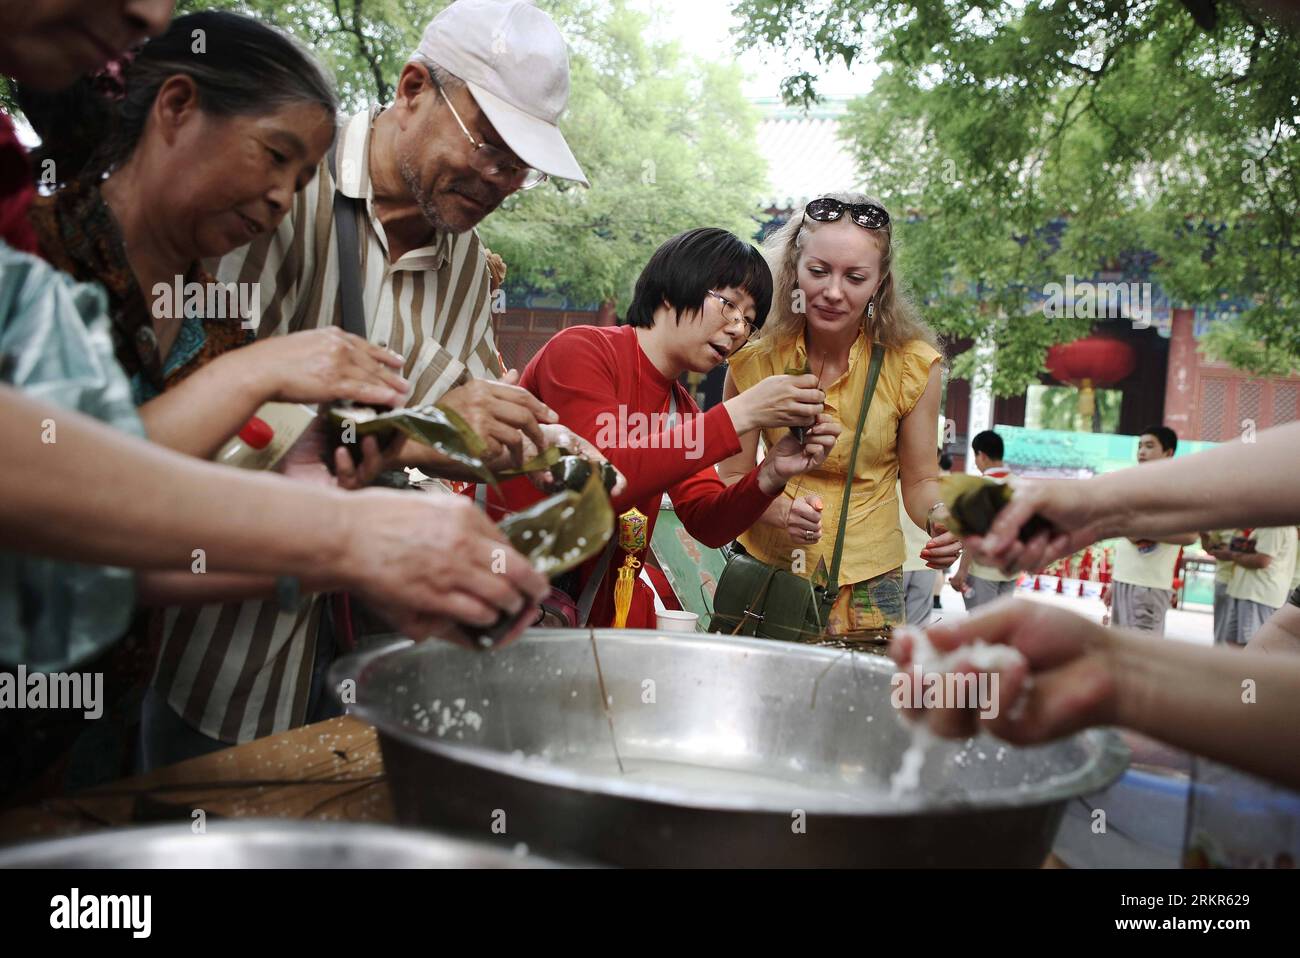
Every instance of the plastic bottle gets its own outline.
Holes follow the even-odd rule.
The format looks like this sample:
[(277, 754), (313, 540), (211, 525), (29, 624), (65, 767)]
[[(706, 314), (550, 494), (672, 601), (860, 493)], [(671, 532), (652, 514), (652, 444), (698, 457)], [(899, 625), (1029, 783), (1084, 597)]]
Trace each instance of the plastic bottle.
[(315, 418), (315, 411), (309, 407), (291, 403), (268, 403), (260, 407), (257, 413), (246, 422), (237, 435), (227, 442), (213, 458), (216, 462), (241, 468), (260, 470), (271, 470), (289, 449), (303, 434)]

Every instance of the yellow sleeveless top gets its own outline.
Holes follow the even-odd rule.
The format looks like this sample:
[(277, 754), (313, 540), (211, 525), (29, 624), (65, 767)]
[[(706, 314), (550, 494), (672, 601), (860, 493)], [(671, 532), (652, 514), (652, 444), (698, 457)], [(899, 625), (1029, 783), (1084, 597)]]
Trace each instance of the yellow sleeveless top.
[[(913, 340), (900, 349), (887, 349), (855, 464), (838, 586), (858, 582), (901, 567), (905, 552), (895, 485), (898, 474), (897, 438), (900, 420), (914, 408), (927, 385), (930, 367), (941, 359), (940, 353), (922, 340)], [(759, 560), (811, 576), (823, 555), (829, 572), (832, 560), (846, 475), (870, 360), (870, 344), (864, 331), (850, 349), (849, 366), (841, 377), (826, 387), (826, 411), (839, 421), (843, 430), (827, 460), (817, 469), (788, 482), (784, 495), (789, 499), (815, 494), (822, 498), (822, 536), (819, 542), (800, 546), (782, 529), (759, 523), (738, 538), (742, 545)], [(738, 390), (743, 392), (768, 376), (783, 374), (787, 368), (803, 368), (807, 354), (803, 334), (783, 341), (758, 340), (746, 346), (729, 361), (730, 373)], [(763, 445), (769, 449), (787, 433), (786, 428), (762, 430)], [(795, 563), (795, 550), (803, 550), (803, 563)]]

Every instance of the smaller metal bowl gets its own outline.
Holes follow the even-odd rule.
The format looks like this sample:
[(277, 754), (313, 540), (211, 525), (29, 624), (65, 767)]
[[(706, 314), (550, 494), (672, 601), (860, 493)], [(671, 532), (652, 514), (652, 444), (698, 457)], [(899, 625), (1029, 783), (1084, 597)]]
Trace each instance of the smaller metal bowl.
[(528, 854), (521, 844), (515, 852), (427, 831), (370, 824), (325, 823), (273, 820), (245, 820), (208, 823), (204, 832), (196, 834), (188, 823), (116, 828), (90, 834), (29, 842), (0, 850), (0, 868), (474, 868), (478, 869), (558, 867), (552, 863)]

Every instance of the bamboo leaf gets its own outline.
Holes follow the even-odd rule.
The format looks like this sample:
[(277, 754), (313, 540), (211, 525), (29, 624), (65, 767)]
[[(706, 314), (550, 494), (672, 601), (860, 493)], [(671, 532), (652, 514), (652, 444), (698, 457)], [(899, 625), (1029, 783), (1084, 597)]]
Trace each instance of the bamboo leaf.
[(592, 469), (581, 492), (565, 490), (502, 520), (499, 525), (515, 549), (527, 558), (539, 573), (552, 577), (576, 567), (599, 553), (612, 536), (615, 517), (599, 471)]

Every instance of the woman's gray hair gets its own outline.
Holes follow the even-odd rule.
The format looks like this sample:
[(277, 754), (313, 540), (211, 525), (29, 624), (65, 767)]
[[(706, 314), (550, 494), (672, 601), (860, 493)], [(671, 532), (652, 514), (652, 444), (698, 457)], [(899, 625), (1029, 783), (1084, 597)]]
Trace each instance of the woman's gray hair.
[(22, 105), (38, 134), (52, 145), (48, 156), (56, 161), (61, 181), (104, 173), (129, 158), (140, 141), (162, 85), (170, 78), (183, 74), (195, 84), (200, 110), (215, 117), (264, 116), (288, 105), (303, 103), (318, 105), (331, 127), (337, 122), (338, 102), (332, 79), (304, 46), (283, 32), (246, 16), (222, 11), (206, 11), (176, 18), (164, 33), (146, 43), (124, 69), (122, 95), (112, 100), (87, 79), (53, 96), (28, 98)]

